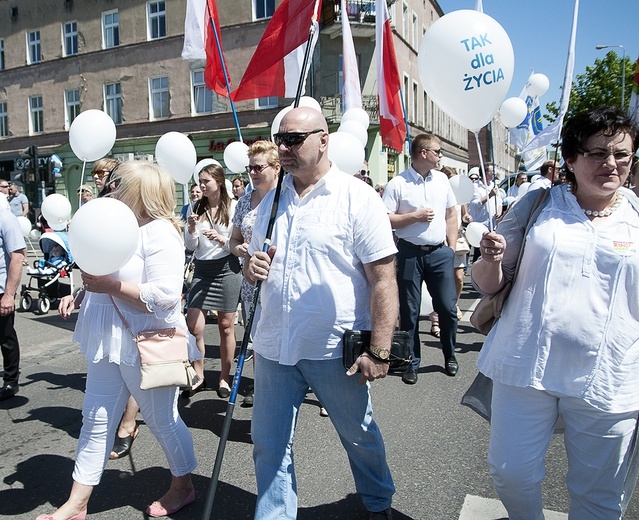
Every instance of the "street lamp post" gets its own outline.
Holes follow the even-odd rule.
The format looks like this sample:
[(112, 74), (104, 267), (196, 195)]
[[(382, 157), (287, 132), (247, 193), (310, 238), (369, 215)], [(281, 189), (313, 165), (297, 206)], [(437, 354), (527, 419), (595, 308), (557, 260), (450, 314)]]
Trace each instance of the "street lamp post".
[(625, 95), (626, 63), (625, 59), (626, 55), (624, 45), (597, 45), (596, 48), (598, 50), (609, 48), (621, 48), (623, 53), (622, 58), (622, 80), (621, 103), (621, 108), (624, 109), (625, 105)]

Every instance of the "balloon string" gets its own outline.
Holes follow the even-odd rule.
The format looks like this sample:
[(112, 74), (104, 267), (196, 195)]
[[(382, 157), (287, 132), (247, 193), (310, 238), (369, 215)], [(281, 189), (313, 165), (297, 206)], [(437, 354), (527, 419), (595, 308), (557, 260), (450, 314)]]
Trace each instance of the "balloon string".
[[(474, 132), (475, 139), (479, 157), (482, 180), (487, 190), (487, 205), (489, 216), (489, 231), (493, 233), (494, 229), (493, 219), (490, 213), (490, 198), (489, 196), (490, 192), (486, 176), (483, 158), (483, 156), (479, 139), (478, 132)], [(495, 201), (495, 211), (494, 215), (497, 216), (497, 197), (494, 197)]]
[(86, 160), (83, 160), (83, 164), (81, 172), (80, 187), (78, 193), (78, 210), (81, 206), (81, 203), (82, 191), (81, 187), (84, 183), (84, 177), (86, 165)]

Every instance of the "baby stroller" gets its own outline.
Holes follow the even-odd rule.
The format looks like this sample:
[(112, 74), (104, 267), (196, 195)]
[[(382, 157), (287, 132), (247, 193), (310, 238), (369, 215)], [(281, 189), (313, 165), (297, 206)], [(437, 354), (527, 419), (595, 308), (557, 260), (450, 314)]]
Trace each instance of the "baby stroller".
[[(62, 232), (44, 232), (39, 239), (39, 245), (44, 255), (43, 259), (35, 260), (33, 268), (26, 269), (29, 276), (28, 284), (22, 284), (19, 303), (19, 308), (24, 311), (30, 311), (33, 303), (33, 297), (30, 291), (37, 291), (38, 302), (37, 307), (40, 314), (47, 314), (50, 309), (52, 301), (73, 293), (73, 277), (72, 273), (73, 259), (69, 249), (67, 234)], [(60, 279), (68, 279), (70, 284), (60, 283)]]

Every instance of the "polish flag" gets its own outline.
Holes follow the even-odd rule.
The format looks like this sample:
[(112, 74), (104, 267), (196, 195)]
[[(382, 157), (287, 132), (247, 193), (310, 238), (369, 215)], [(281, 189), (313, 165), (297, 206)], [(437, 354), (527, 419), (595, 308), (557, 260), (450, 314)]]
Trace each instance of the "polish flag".
[[(283, 0), (275, 12), (260, 41), (237, 89), (231, 93), (231, 98), (235, 101), (275, 96), (289, 98), (295, 97), (301, 76), (305, 51), (308, 43), (311, 24), (316, 26), (311, 44), (311, 56), (319, 34), (317, 21), (322, 0)], [(306, 75), (303, 79), (303, 85), (306, 80)]]
[(347, 10), (346, 0), (341, 0), (341, 15), (342, 27), (343, 49), (343, 85), (342, 94), (344, 107), (343, 111), (353, 108), (362, 108), (362, 97), (358, 66)]
[(383, 144), (398, 151), (402, 151), (404, 142), (406, 138), (406, 131), (401, 96), (401, 84), (396, 57), (390, 20), (387, 8), (386, 0), (376, 0), (377, 79), (379, 104), (380, 132)]
[[(204, 77), (207, 88), (223, 96), (228, 96), (225, 74), (227, 64), (221, 60), (223, 55), (218, 13), (215, 0), (187, 0), (183, 49), (181, 55), (183, 59), (193, 59), (206, 60)], [(219, 41), (216, 40), (211, 21), (214, 21)]]

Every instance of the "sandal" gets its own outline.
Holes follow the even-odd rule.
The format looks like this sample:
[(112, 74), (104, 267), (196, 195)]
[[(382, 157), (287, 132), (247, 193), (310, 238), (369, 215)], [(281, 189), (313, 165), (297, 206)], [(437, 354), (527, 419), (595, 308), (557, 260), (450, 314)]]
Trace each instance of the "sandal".
[(430, 334), (435, 337), (438, 338), (440, 337), (440, 328), (438, 324), (437, 323), (433, 323), (431, 326)]
[[(116, 433), (116, 438), (113, 445), (112, 454), (110, 454), (109, 459), (113, 460), (122, 458), (129, 455), (132, 445), (134, 441), (137, 437), (139, 433), (139, 428), (136, 426), (132, 434), (124, 438), (119, 437)], [(113, 452), (116, 456), (112, 456)]]

